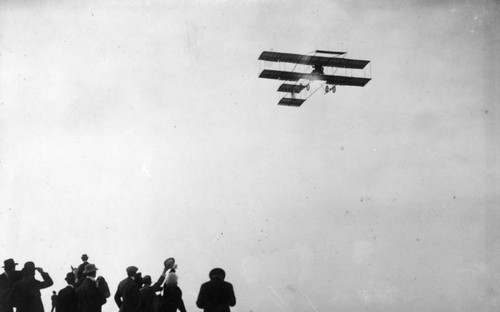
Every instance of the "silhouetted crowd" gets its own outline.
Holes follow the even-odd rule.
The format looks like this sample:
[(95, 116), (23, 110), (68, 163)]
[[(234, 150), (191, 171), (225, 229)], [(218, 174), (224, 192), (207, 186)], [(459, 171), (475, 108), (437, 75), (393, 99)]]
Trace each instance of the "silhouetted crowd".
[[(172, 257), (165, 261), (164, 269), (158, 280), (153, 285), (151, 276), (147, 275), (143, 277), (138, 268), (132, 265), (126, 268), (127, 277), (120, 282), (113, 298), (120, 312), (183, 312), (187, 312), (182, 297), (182, 292), (178, 285), (178, 277), (175, 271), (177, 267)], [(44, 312), (40, 290), (53, 286), (53, 281), (47, 272), (30, 261), (25, 263), (21, 271), (16, 270), (17, 263), (12, 259), (6, 259), (3, 267), (5, 272), (0, 275), (0, 312)], [(88, 262), (88, 256), (84, 253), (81, 258), (83, 262), (78, 267), (67, 273), (65, 279), (68, 285), (57, 293), (53, 291), (51, 298), (52, 305), (51, 312), (101, 312), (102, 307), (111, 295), (107, 281), (101, 276), (97, 276), (98, 267)], [(215, 268), (209, 272), (209, 281), (201, 285), (196, 305), (206, 312), (230, 312), (230, 307), (235, 306), (236, 300), (232, 284), (225, 281), (225, 271), (220, 268)], [(42, 281), (36, 280), (35, 275), (36, 270), (40, 273)]]

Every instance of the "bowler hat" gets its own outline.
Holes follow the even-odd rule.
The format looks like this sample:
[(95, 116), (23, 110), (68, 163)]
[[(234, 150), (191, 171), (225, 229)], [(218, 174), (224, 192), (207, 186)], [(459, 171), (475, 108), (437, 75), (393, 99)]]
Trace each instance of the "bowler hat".
[(84, 269), (83, 274), (91, 273), (92, 272), (96, 272), (98, 270), (95, 266), (94, 264), (86, 264)]
[(85, 261), (88, 260), (88, 255), (87, 254), (83, 254), (81, 257), (81, 259)]
[(23, 268), (22, 271), (25, 272), (34, 272), (35, 270), (35, 266), (34, 262), (30, 261), (29, 261), (25, 263)]
[(17, 263), (11, 258), (8, 259), (4, 261), (4, 266), (1, 268), (12, 268), (19, 264)]

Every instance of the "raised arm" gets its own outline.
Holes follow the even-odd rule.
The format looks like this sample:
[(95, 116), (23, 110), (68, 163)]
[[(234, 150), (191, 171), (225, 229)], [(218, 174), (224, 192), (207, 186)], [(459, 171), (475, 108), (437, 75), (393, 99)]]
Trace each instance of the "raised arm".
[(49, 275), (48, 273), (44, 272), (42, 268), (39, 268), (41, 267), (35, 269), (41, 274), (43, 281), (39, 282), (38, 285), (39, 289), (42, 289), (47, 288), (53, 285), (53, 281)]

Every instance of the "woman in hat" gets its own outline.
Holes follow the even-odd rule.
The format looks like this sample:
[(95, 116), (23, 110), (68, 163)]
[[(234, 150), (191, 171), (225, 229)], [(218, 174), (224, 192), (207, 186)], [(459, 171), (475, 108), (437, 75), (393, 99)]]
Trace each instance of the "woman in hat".
[(181, 312), (187, 312), (182, 298), (182, 292), (178, 285), (178, 277), (175, 273), (175, 269), (172, 269), (169, 273), (166, 279), (163, 289), (163, 299), (159, 311), (162, 312), (175, 312), (178, 310)]

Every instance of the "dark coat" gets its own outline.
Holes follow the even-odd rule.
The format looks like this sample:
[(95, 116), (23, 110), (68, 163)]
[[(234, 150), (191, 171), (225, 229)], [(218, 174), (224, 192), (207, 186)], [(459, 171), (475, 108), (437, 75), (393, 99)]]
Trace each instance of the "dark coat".
[(139, 287), (135, 281), (135, 280), (129, 277), (120, 282), (114, 297), (116, 303), (119, 308), (119, 312), (135, 312), (142, 311), (142, 299)]
[(200, 291), (196, 303), (197, 307), (204, 310), (206, 312), (230, 312), (230, 306), (232, 307), (236, 305), (236, 300), (232, 284), (229, 283), (217, 278), (215, 278), (201, 285)]
[(58, 296), (58, 304), (56, 310), (58, 312), (80, 312), (79, 305), (79, 299), (74, 288), (74, 287), (69, 286), (69, 285), (59, 291)]
[(23, 275), (21, 271), (13, 271), (8, 274), (4, 273), (0, 274), (0, 312), (9, 312), (13, 311), (12, 307), (7, 303), (7, 296), (10, 290), (15, 283), (22, 279)]
[(78, 296), (80, 304), (80, 308), (82, 312), (101, 312), (102, 305), (106, 303), (106, 299), (98, 288), (96, 282), (89, 278), (85, 278), (79, 287), (75, 290)]
[(163, 298), (159, 311), (162, 312), (175, 312), (178, 310), (181, 312), (187, 312), (182, 298), (182, 292), (180, 288), (176, 285), (165, 285), (163, 289)]
[(88, 263), (89, 262), (85, 261), (78, 266), (77, 275), (77, 286), (81, 285), (81, 284), (84, 280), (86, 276), (85, 275), (83, 272), (84, 272), (85, 267)]
[(155, 306), (155, 305), (159, 303), (156, 302), (157, 299), (156, 292), (160, 291), (162, 289), (162, 285), (165, 279), (165, 275), (161, 275), (159, 279), (155, 284), (150, 286), (146, 286), (140, 289), (141, 294), (142, 298), (142, 306), (143, 312), (152, 312), (156, 311)]
[(12, 288), (7, 297), (7, 301), (13, 306), (17, 308), (16, 312), (43, 312), (44, 310), (43, 304), (41, 298), (41, 294), (40, 290), (52, 286), (53, 282), (48, 273), (44, 272), (41, 274), (43, 281), (39, 281), (34, 278), (34, 276), (26, 276), (21, 280), (15, 283)]

